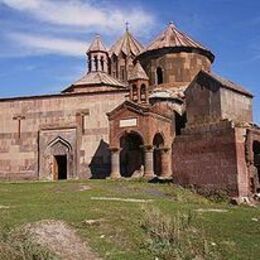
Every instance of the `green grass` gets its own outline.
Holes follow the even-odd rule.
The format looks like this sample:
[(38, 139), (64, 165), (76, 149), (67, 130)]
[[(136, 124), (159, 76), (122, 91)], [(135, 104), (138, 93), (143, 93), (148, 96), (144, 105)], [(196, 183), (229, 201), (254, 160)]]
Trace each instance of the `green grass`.
[[(35, 182), (31, 183), (0, 183), (0, 206), (10, 206), (10, 208), (0, 208), (0, 236), (24, 224), (46, 219), (56, 219), (65, 221), (76, 228), (78, 232), (100, 256), (106, 259), (155, 259), (156, 253), (146, 243), (151, 240), (151, 234), (142, 226), (147, 217), (147, 210), (154, 209), (173, 220), (179, 215), (183, 216), (192, 215), (190, 222), (191, 228), (187, 229), (181, 239), (193, 239), (192, 243), (200, 242), (200, 238), (207, 242), (207, 246), (217, 253), (213, 255), (208, 254), (203, 258), (212, 259), (260, 259), (260, 208), (238, 207), (232, 207), (225, 202), (217, 203), (208, 200), (187, 190), (168, 184), (151, 184), (141, 181), (88, 180), (82, 181), (46, 183)], [(116, 201), (101, 201), (91, 200), (91, 197), (112, 197), (146, 199), (151, 199), (153, 202), (145, 203), (124, 202)], [(88, 219), (105, 219), (100, 225), (88, 226), (83, 222)], [(214, 208), (226, 209), (228, 212), (197, 212), (196, 209)], [(79, 192), (81, 185), (88, 185), (91, 189)], [(160, 255), (160, 247), (157, 251), (159, 259), (168, 259), (164, 255)], [(196, 230), (196, 236), (188, 234), (192, 229)], [(189, 259), (189, 257), (183, 254), (183, 258)], [(251, 220), (257, 218), (258, 222)], [(173, 242), (172, 247), (177, 246)]]

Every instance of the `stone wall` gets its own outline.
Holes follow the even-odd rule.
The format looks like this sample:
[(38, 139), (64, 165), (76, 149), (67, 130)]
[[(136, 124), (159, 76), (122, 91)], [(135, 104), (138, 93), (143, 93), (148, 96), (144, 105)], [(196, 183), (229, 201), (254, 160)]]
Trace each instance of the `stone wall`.
[(184, 52), (176, 53), (165, 53), (164, 54), (165, 50), (157, 50), (156, 55), (150, 55), (146, 57), (141, 57), (140, 61), (147, 74), (150, 79), (150, 84), (152, 85), (157, 84), (156, 73), (156, 68), (161, 67), (163, 71), (163, 83), (175, 83), (176, 86), (185, 86), (189, 84), (194, 78), (198, 73), (202, 69), (206, 70), (210, 70), (211, 66), (210, 60), (206, 57), (200, 54), (196, 53), (188, 53)]
[(229, 195), (234, 196), (244, 196), (249, 194), (248, 185), (248, 177), (245, 156), (245, 144), (244, 129), (233, 128), (229, 122), (222, 122), (221, 123), (213, 125), (207, 127), (203, 126), (188, 130), (181, 135), (176, 137), (173, 146), (173, 175), (175, 180), (182, 185), (192, 185), (206, 189), (217, 190), (223, 190), (228, 191)]
[(222, 118), (225, 118), (240, 122), (251, 122), (253, 121), (252, 110), (252, 98), (230, 90), (228, 89), (222, 88), (220, 89), (221, 101), (221, 110)]
[[(70, 142), (70, 138), (64, 134), (68, 129), (74, 129), (73, 132), (76, 136), (71, 144), (73, 150), (75, 151), (76, 166), (74, 168), (77, 172), (72, 173), (74, 177), (90, 177), (91, 172), (97, 174), (108, 170), (110, 160), (109, 153), (107, 150), (109, 129), (106, 114), (124, 101), (125, 91), (87, 94), (69, 94), (26, 98), (8, 99), (4, 99), (0, 100), (0, 178), (13, 179), (37, 179), (39, 175), (40, 164), (39, 161), (39, 151), (40, 133), (47, 130), (50, 138), (45, 138), (42, 147), (46, 146), (59, 136), (66, 139)], [(20, 133), (19, 137), (19, 119), (21, 117)]]
[(198, 76), (190, 85), (185, 92), (186, 100), (186, 104), (188, 124), (190, 125), (194, 124), (211, 122), (228, 119), (228, 120), (232, 120), (235, 122), (252, 122), (252, 99), (251, 97), (233, 90), (227, 88), (215, 80), (212, 80), (210, 77), (206, 78), (200, 77)]
[(185, 91), (186, 101), (186, 108), (188, 124), (191, 125), (198, 123), (215, 121), (221, 119), (221, 102), (220, 95), (219, 91), (217, 87), (214, 89), (214, 86), (211, 86), (212, 89), (210, 89), (199, 82), (195, 82)]

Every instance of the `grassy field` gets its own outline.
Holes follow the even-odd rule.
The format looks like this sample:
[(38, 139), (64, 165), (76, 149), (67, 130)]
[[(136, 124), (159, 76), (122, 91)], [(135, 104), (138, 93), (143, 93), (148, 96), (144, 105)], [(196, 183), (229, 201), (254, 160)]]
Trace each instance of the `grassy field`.
[[(14, 229), (24, 224), (44, 220), (56, 219), (64, 221), (77, 230), (78, 234), (104, 259), (161, 259), (195, 259), (243, 259), (260, 259), (260, 208), (238, 207), (231, 206), (226, 202), (214, 202), (172, 184), (152, 184), (141, 181), (133, 181), (90, 180), (86, 181), (43, 183), (0, 183), (0, 238), (5, 236)], [(99, 224), (87, 225), (85, 220), (100, 220)], [(130, 198), (138, 200), (126, 200)]]

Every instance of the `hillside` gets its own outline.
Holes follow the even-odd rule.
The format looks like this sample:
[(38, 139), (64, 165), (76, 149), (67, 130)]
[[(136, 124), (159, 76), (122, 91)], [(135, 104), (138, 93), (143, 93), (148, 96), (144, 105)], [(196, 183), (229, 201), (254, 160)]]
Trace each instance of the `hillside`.
[[(260, 208), (255, 208), (232, 206), (225, 201), (219, 202), (212, 201), (172, 184), (153, 184), (142, 181), (133, 181), (121, 180), (117, 181), (105, 180), (90, 180), (83, 181), (44, 183), (0, 183), (0, 259), (21, 259), (23, 255), (28, 259), (55, 259), (59, 256), (64, 259), (71, 259), (69, 255), (80, 257), (75, 251), (88, 250), (90, 259), (195, 259), (256, 259), (260, 259)], [(41, 242), (40, 236), (44, 236), (45, 244)], [(61, 251), (62, 246), (67, 247)], [(53, 244), (53, 248), (48, 245)]]

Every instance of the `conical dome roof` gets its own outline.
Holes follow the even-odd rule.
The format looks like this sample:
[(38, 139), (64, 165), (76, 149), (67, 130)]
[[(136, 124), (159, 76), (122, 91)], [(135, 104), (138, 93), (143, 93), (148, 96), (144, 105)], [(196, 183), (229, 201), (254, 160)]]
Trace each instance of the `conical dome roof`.
[(123, 53), (127, 56), (128, 56), (132, 53), (135, 57), (136, 56), (144, 50), (144, 48), (142, 44), (136, 39), (134, 37), (127, 29), (126, 31), (122, 37), (118, 39), (114, 45), (113, 44), (109, 51), (109, 55), (112, 56), (113, 54), (117, 56), (122, 52)]
[(94, 40), (91, 44), (87, 52), (87, 53), (92, 52), (96, 52), (100, 51), (103, 52), (107, 52), (107, 50), (103, 43), (100, 35), (98, 34), (97, 34)]
[(139, 61), (138, 60), (132, 71), (128, 80), (130, 81), (140, 79), (149, 80), (149, 79), (146, 73), (141, 65)]
[(201, 44), (190, 37), (176, 28), (176, 26), (171, 22), (163, 32), (150, 43), (143, 53), (164, 48), (175, 48), (198, 49), (204, 52), (204, 53), (213, 63), (214, 57), (214, 56), (212, 52)]

